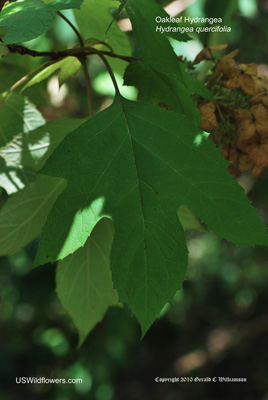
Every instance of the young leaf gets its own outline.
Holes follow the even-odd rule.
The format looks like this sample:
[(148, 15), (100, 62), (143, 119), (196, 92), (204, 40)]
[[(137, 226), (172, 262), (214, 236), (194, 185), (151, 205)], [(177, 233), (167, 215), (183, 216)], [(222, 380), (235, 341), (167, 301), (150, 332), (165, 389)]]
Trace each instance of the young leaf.
[(177, 217), (177, 210), (180, 205), (188, 205), (198, 217), (219, 235), (235, 243), (268, 245), (265, 228), (240, 187), (227, 170), (228, 163), (224, 160), (215, 145), (186, 117), (148, 104), (131, 102), (117, 96), (112, 106), (87, 121), (63, 140), (40, 172), (64, 178), (68, 181), (67, 189), (60, 195), (50, 213), (42, 235), (34, 266), (64, 258), (85, 244), (96, 223), (103, 217), (113, 218), (115, 231), (111, 255), (111, 266), (114, 284), (118, 292), (120, 301), (125, 301), (141, 323), (143, 335), (145, 333), (166, 302), (172, 302), (175, 292), (182, 287), (187, 265), (187, 251), (183, 229)]
[(65, 183), (63, 179), (53, 178), (40, 175), (24, 189), (10, 197), (3, 206), (0, 211), (0, 256), (9, 255), (19, 250), (28, 244), (40, 234), (49, 212), (58, 195), (65, 188)]
[[(115, 53), (126, 56), (131, 55), (132, 51), (129, 40), (126, 34), (120, 30), (117, 24), (113, 24), (109, 31), (108, 36), (105, 33), (112, 17), (109, 11), (112, 7), (118, 8), (118, 1), (104, 0), (85, 0), (81, 7), (80, 11), (74, 10), (75, 19), (82, 35), (85, 38), (98, 38), (100, 41), (107, 42), (112, 48)], [(118, 59), (113, 59), (109, 58), (109, 62), (113, 69), (122, 75), (127, 64), (126, 62)]]
[(21, 91), (23, 91), (28, 88), (35, 84), (36, 84), (44, 80), (50, 76), (56, 71), (59, 70), (59, 84), (60, 86), (72, 76), (76, 74), (79, 70), (81, 68), (81, 64), (79, 60), (75, 57), (67, 57), (51, 65), (37, 74), (30, 80), (26, 84)]
[(84, 0), (53, 0), (49, 1), (35, 0), (23, 0), (19, 2), (9, 4), (1, 11), (0, 18), (0, 26), (5, 26), (9, 28), (5, 36), (5, 45), (23, 42), (31, 40), (39, 36), (48, 30), (52, 23), (55, 13), (61, 10), (75, 8), (79, 8), (83, 1)]
[(68, 312), (79, 332), (79, 345), (81, 345), (87, 336), (97, 323), (101, 321), (107, 310), (111, 306), (118, 305), (118, 297), (117, 293), (113, 287), (111, 276), (109, 257), (114, 233), (113, 224), (109, 219), (105, 218), (98, 223), (92, 232), (85, 245), (73, 254), (58, 263), (56, 276), (57, 290), (58, 296), (64, 309)]

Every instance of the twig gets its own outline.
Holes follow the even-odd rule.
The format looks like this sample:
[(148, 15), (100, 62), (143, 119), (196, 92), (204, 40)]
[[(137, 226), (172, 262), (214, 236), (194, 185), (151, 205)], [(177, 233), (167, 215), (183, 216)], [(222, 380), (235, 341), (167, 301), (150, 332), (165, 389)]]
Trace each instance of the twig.
[(9, 45), (7, 45), (7, 47), (10, 53), (17, 53), (21, 55), (29, 55), (33, 57), (49, 57), (52, 59), (56, 59), (56, 60), (63, 57), (63, 54), (61, 53), (65, 53), (64, 51), (60, 51), (56, 52), (52, 51), (47, 52), (45, 51), (38, 51), (32, 50), (28, 48), (21, 45), (13, 44)]
[[(61, 51), (56, 51), (58, 52), (52, 51), (42, 52), (29, 49), (21, 45), (12, 44), (7, 46), (11, 54), (12, 53), (18, 53), (22, 55), (29, 55), (33, 57), (49, 57), (52, 59), (56, 59), (63, 58), (69, 56), (75, 56), (77, 57), (82, 54), (89, 55), (96, 53), (94, 48), (86, 46), (78, 48), (69, 49)], [(141, 59), (135, 57), (116, 54), (111, 51), (111, 52), (99, 50), (102, 54), (113, 58), (117, 58), (128, 62), (141, 61)], [(105, 43), (102, 44), (109, 46)]]

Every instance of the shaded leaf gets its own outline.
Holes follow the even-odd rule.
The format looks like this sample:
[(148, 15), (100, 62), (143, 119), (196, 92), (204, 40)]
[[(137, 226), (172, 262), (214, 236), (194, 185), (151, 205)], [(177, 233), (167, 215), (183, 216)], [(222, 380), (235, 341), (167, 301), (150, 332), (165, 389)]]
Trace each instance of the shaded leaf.
[[(166, 14), (162, 7), (157, 4), (154, 0), (149, 0), (145, 2), (142, 0), (129, 0), (126, 7), (128, 13), (131, 20), (134, 33), (144, 61), (150, 67), (167, 73), (175, 78), (188, 89), (188, 95), (186, 96), (187, 100), (191, 94), (198, 94), (206, 99), (213, 100), (213, 97), (209, 90), (199, 81), (185, 70), (186, 66), (181, 61), (180, 63), (169, 42), (166, 36), (155, 31), (155, 18), (162, 15), (163, 13)], [(192, 110), (195, 116), (198, 114)]]
[(51, 1), (31, 0), (23, 0), (19, 2), (9, 4), (1, 11), (0, 18), (0, 26), (5, 26), (9, 28), (5, 36), (5, 45), (23, 42), (31, 40), (39, 36), (48, 30), (52, 24), (55, 13), (61, 10), (75, 8), (79, 8), (83, 1), (84, 0), (55, 0)]
[(240, 187), (227, 170), (228, 165), (214, 144), (203, 136), (201, 141), (195, 139), (203, 133), (193, 123), (184, 116), (144, 103), (131, 102), (117, 96), (112, 106), (87, 121), (63, 140), (40, 172), (53, 176), (62, 177), (68, 181), (67, 189), (60, 195), (50, 213), (42, 234), (34, 266), (64, 258), (84, 245), (97, 222), (104, 217), (113, 218), (115, 233), (111, 254), (111, 266), (114, 284), (120, 299), (129, 305), (141, 324), (143, 335), (167, 302), (172, 302), (175, 292), (182, 287), (187, 265), (187, 251), (183, 229), (177, 217), (177, 210), (180, 205), (188, 205), (197, 216), (219, 235), (235, 243), (268, 245), (268, 239), (265, 228)]
[(111, 276), (109, 257), (114, 233), (113, 224), (109, 219), (105, 218), (100, 221), (96, 226), (84, 246), (62, 261), (58, 262), (56, 278), (58, 296), (64, 309), (68, 312), (79, 332), (79, 345), (81, 345), (87, 336), (97, 323), (101, 321), (107, 310), (111, 306), (118, 305), (118, 297), (117, 293), (113, 287)]
[(6, 26), (0, 26), (0, 41), (1, 41), (8, 31), (8, 27)]
[(164, 35), (156, 32), (156, 24), (155, 20), (157, 16), (162, 16), (166, 17), (168, 15), (161, 6), (157, 4), (155, 0), (129, 0), (126, 6), (127, 12), (131, 21), (136, 40), (139, 47), (143, 60), (150, 65), (169, 71), (169, 73), (174, 75), (183, 82), (180, 70), (180, 63), (170, 44), (168, 38)]
[(176, 76), (173, 76), (155, 67), (150, 66), (138, 61), (130, 64), (127, 68), (124, 75), (124, 85), (134, 85), (139, 91), (138, 100), (148, 102), (156, 105), (163, 102), (167, 107), (169, 109), (188, 116), (189, 118), (194, 120), (198, 124), (200, 124), (200, 115), (191, 96), (189, 91), (184, 84), (179, 81)]

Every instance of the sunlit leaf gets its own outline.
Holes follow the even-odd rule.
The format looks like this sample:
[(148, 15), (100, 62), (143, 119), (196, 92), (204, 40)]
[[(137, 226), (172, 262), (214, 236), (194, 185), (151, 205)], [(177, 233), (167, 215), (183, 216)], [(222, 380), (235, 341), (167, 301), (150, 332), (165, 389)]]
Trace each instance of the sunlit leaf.
[(79, 344), (82, 344), (88, 334), (103, 317), (109, 306), (118, 305), (118, 296), (113, 287), (111, 276), (109, 257), (113, 238), (114, 231), (112, 222), (107, 218), (101, 220), (96, 226), (84, 246), (62, 261), (58, 262), (56, 278), (58, 295), (64, 309), (68, 312), (79, 332)]

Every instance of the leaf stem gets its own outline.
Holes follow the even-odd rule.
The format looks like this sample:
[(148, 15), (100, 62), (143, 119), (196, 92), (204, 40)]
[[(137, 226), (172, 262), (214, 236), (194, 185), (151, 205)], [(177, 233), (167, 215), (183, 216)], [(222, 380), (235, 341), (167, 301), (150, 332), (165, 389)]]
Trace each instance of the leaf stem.
[[(89, 116), (93, 116), (93, 107), (92, 102), (93, 104), (92, 97), (92, 91), (90, 78), (89, 73), (87, 67), (87, 61), (86, 63), (87, 57), (84, 51), (80, 56), (77, 57), (81, 63), (84, 75), (86, 86), (87, 95), (88, 103), (88, 108)], [(72, 29), (75, 33), (79, 41), (80, 45), (83, 50), (85, 48), (83, 39), (79, 32), (69, 19), (64, 16), (59, 10), (57, 13)]]
[(114, 86), (115, 90), (118, 95), (120, 95), (120, 93), (118, 85), (114, 74), (110, 65), (106, 59), (102, 52), (101, 52), (96, 49), (94, 49), (95, 54), (97, 54), (102, 60), (105, 65), (108, 72), (110, 76)]
[(75, 33), (78, 39), (81, 46), (82, 47), (84, 47), (84, 44), (83, 39), (76, 27), (73, 25), (71, 21), (67, 18), (59, 11), (58, 10), (57, 15), (58, 15), (70, 26)]

